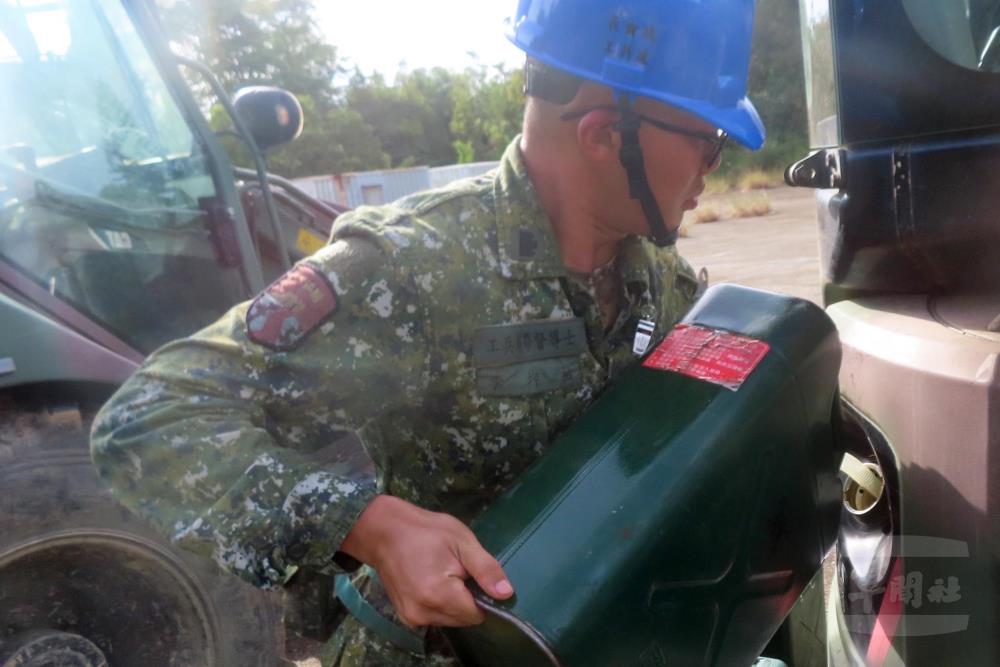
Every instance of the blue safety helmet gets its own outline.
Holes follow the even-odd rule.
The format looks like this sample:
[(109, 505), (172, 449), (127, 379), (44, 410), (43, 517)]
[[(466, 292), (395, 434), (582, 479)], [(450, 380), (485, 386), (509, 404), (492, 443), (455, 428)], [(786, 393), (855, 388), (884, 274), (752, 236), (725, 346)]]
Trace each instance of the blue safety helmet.
[(746, 93), (755, 0), (519, 0), (515, 16), (508, 20), (507, 37), (531, 57), (555, 69), (608, 86), (620, 94), (652, 98), (684, 110), (727, 132), (729, 136), (754, 151), (764, 144), (765, 132), (761, 119)]

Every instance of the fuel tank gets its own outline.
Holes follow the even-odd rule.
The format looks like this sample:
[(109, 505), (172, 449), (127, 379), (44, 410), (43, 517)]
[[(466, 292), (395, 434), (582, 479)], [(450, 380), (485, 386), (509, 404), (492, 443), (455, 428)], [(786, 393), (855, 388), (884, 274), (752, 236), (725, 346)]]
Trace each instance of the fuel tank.
[(448, 631), (449, 639), (464, 665), (494, 666), (693, 665), (747, 666), (754, 662), (816, 571), (835, 538), (842, 490), (837, 474), (841, 456), (833, 430), (841, 350), (834, 325), (819, 307), (800, 299), (732, 285), (711, 287), (679, 326), (638, 364), (627, 371), (473, 527), (482, 544), (499, 558), (517, 593), (510, 601), (497, 602), (476, 591), (477, 602), (488, 612), (483, 625)]

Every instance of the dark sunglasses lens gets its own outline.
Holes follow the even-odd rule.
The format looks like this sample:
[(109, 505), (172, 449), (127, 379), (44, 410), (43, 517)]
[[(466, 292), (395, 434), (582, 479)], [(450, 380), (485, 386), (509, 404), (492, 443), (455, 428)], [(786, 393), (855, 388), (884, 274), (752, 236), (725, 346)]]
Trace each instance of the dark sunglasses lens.
[(727, 143), (728, 139), (728, 135), (722, 135), (719, 140), (714, 146), (709, 154), (709, 157), (705, 164), (709, 168), (715, 168), (721, 161), (722, 153)]

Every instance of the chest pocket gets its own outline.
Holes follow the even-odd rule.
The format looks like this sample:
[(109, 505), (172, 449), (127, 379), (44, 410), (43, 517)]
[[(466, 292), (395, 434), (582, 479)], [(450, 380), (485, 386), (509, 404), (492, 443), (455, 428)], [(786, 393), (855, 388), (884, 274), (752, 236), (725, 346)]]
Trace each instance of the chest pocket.
[(545, 320), (508, 325), (482, 327), (475, 332), (473, 344), (473, 363), (476, 375), (476, 389), (483, 397), (522, 397), (558, 390), (572, 390), (583, 383), (580, 357), (587, 349), (586, 331), (581, 317), (556, 320)]
[(542, 454), (551, 439), (550, 411), (562, 414), (588, 381), (587, 341), (582, 319), (568, 318), (475, 328), (472, 332), (469, 353), (450, 359), (434, 388), (434, 397), (423, 417), (428, 420), (428, 463), (423, 470), (434, 473), (411, 481), (414, 485), (433, 486), (424, 493), (458, 516), (464, 507), (471, 517), (508, 486)]

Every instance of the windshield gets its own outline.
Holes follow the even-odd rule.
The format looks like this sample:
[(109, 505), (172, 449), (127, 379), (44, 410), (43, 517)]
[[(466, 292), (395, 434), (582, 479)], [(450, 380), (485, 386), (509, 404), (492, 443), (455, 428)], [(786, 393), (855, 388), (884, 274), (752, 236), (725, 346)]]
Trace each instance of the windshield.
[(834, 65), (832, 31), (828, 0), (800, 0), (800, 14), (806, 84), (807, 105), (809, 118), (810, 144), (813, 148), (836, 146), (840, 143)]
[(144, 353), (170, 339), (189, 334), (218, 315), (243, 295), (238, 267), (222, 267), (216, 259), (207, 211), (213, 210), (218, 196), (205, 151), (170, 93), (124, 7), (113, 0), (0, 0), (0, 203), (0, 259), (16, 267)]
[(951, 62), (976, 71), (1000, 72), (1000, 0), (903, 0), (903, 6), (915, 29), (932, 48)]

